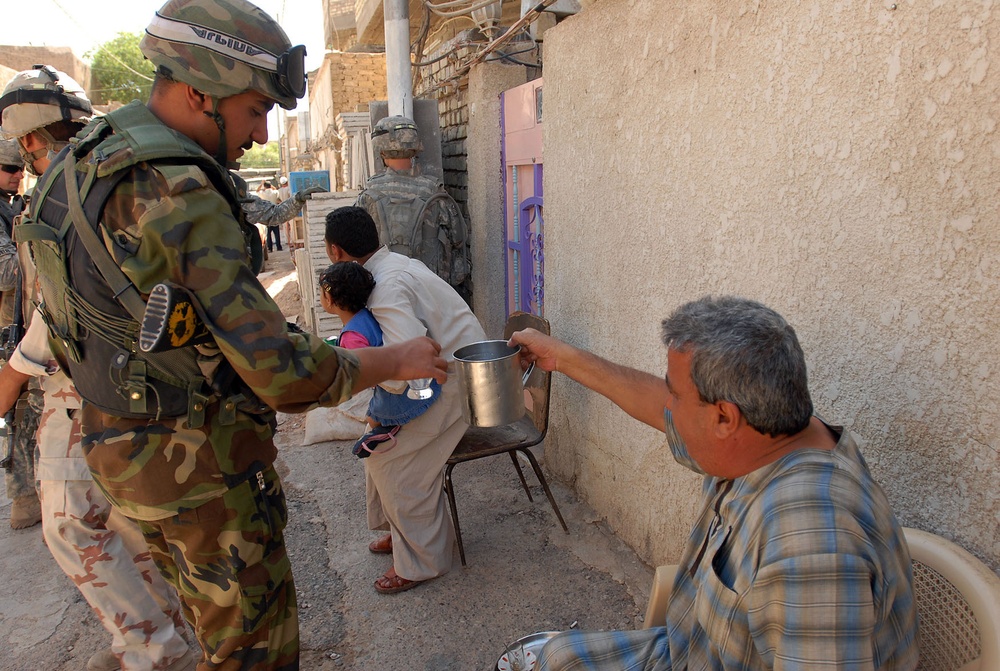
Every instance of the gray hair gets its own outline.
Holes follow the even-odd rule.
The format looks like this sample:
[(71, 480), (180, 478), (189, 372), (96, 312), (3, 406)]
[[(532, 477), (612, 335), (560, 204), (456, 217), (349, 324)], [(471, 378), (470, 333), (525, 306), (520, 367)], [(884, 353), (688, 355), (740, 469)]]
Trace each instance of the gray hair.
[(750, 426), (759, 432), (773, 437), (798, 433), (808, 425), (814, 409), (809, 394), (805, 359), (794, 330), (777, 312), (757, 302), (737, 297), (706, 297), (678, 307), (662, 324), (663, 341), (668, 347), (691, 355), (691, 377), (703, 402), (714, 403), (724, 400), (737, 405)]

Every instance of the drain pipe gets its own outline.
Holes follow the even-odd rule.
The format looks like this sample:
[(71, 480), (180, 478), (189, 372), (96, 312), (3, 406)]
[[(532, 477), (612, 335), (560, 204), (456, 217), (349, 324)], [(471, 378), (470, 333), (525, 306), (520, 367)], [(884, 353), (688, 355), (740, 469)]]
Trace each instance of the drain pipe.
[(389, 116), (402, 116), (413, 119), (413, 102), (410, 45), (409, 0), (383, 0), (388, 106)]

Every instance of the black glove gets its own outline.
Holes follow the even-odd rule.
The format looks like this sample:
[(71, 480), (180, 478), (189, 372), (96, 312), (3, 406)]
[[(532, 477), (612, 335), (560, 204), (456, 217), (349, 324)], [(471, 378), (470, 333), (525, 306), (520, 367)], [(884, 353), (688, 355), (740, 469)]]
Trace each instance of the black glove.
[(312, 193), (326, 192), (327, 190), (321, 186), (315, 185), (298, 191), (293, 196), (295, 200), (303, 205)]

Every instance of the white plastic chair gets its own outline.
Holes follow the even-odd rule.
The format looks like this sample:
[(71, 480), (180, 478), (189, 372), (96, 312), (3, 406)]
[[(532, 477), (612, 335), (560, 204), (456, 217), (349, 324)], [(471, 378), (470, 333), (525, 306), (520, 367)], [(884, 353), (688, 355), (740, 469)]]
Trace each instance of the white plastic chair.
[(961, 547), (937, 535), (911, 528), (903, 528), (913, 563), (914, 588), (919, 620), (918, 637), (920, 654), (919, 671), (995, 671), (1000, 669), (1000, 579), (984, 564)]
[[(910, 528), (903, 529), (912, 559), (915, 597), (919, 620), (918, 639), (920, 654), (919, 671), (1000, 671), (1000, 578), (985, 565), (961, 547), (937, 535)], [(663, 565), (656, 569), (643, 626), (649, 628), (664, 625), (666, 608), (677, 565)]]

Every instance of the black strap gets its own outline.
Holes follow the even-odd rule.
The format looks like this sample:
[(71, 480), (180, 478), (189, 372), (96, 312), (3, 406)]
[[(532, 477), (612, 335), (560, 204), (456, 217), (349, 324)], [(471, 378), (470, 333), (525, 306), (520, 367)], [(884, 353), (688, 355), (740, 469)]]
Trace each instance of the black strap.
[[(111, 289), (116, 299), (137, 322), (141, 322), (145, 311), (145, 304), (138, 290), (131, 282), (115, 261), (106, 247), (99, 238), (96, 231), (85, 215), (82, 205), (75, 167), (75, 159), (72, 152), (67, 152), (63, 164), (63, 169), (67, 200), (72, 220), (78, 236), (92, 260)], [(92, 170), (90, 176), (96, 172)]]

